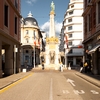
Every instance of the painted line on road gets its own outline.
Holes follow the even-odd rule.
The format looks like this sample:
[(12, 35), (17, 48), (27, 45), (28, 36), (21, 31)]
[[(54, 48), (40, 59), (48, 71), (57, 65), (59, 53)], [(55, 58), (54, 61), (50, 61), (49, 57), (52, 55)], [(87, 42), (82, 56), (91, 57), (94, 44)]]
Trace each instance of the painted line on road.
[(67, 83), (68, 82), (73, 86), (77, 86), (73, 83), (74, 81), (70, 79), (69, 79), (67, 79)]
[(53, 82), (51, 77), (50, 89), (50, 96), (49, 100), (53, 100), (53, 95), (52, 86)]
[[(85, 94), (85, 91), (83, 90), (71, 90), (73, 91), (67, 90), (62, 90), (63, 94), (68, 94), (72, 92), (77, 95)], [(99, 95), (100, 93), (98, 91), (94, 90), (90, 90), (90, 93), (95, 95)]]
[(21, 82), (27, 78), (33, 75), (33, 73), (30, 74), (18, 80), (11, 83), (11, 84), (0, 90), (0, 94), (6, 91), (17, 84)]

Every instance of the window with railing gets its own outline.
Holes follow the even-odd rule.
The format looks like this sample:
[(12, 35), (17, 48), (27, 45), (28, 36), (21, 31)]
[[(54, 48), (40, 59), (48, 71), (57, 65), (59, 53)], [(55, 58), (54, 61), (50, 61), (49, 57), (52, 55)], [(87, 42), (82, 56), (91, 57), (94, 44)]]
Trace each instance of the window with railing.
[(71, 18), (67, 20), (69, 21), (67, 22), (72, 22), (72, 18)]
[(72, 26), (70, 26), (69, 25), (68, 30), (72, 30)]
[(70, 10), (69, 15), (72, 15), (73, 13), (73, 11), (71, 11)]
[(68, 37), (71, 38), (72, 36), (72, 34), (68, 34)]
[(68, 44), (70, 47), (72, 45), (72, 41), (69, 41)]

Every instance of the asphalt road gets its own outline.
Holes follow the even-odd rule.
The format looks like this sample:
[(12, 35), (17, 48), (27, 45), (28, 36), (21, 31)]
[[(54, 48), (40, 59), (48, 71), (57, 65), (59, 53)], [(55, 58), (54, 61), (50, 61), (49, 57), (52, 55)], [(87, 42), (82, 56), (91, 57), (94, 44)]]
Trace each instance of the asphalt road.
[(0, 100), (100, 100), (100, 89), (87, 82), (75, 75), (73, 71), (69, 72), (57, 72), (51, 71), (45, 72), (47, 71), (43, 71), (41, 72), (32, 72), (32, 74), (28, 77), (26, 77), (20, 80), (6, 88), (0, 91)]
[[(74, 89), (73, 91), (76, 95), (80, 95), (83, 99), (84, 100), (100, 100), (100, 88), (99, 88), (94, 85), (79, 77), (74, 74), (70, 73), (66, 73), (68, 74), (64, 74), (65, 77), (67, 81), (68, 82), (71, 84)], [(72, 81), (68, 81), (69, 79)]]

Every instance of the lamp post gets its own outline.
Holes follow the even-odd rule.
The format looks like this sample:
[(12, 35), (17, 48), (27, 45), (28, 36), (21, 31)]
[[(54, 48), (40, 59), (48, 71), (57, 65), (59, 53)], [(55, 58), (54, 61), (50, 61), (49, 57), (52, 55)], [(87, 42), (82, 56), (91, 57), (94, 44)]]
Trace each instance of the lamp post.
[(36, 42), (35, 31), (33, 32), (34, 38), (34, 69), (35, 67), (35, 48)]
[(66, 44), (64, 44), (65, 54), (65, 68), (67, 65), (67, 60), (66, 53), (67, 55), (66, 50)]
[(35, 67), (35, 45), (34, 47), (34, 69)]
[(17, 49), (16, 45), (14, 45), (14, 74), (16, 74), (16, 52), (18, 52), (18, 47)]

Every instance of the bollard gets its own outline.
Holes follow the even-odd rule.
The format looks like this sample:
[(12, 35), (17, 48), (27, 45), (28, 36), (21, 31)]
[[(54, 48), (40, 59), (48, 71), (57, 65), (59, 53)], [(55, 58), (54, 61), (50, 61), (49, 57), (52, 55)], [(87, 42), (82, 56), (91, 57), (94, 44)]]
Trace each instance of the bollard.
[(71, 70), (70, 63), (69, 64), (68, 70)]

